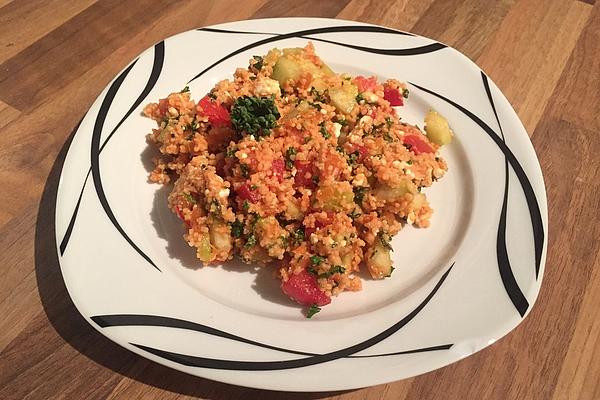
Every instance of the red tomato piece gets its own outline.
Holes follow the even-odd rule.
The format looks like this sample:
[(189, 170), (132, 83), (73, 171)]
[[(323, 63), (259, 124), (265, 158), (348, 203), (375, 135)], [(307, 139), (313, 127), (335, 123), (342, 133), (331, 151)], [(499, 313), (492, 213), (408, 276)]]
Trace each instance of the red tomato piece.
[(378, 83), (377, 82), (377, 78), (372, 76), (372, 77), (367, 78), (363, 76), (358, 76), (354, 78), (354, 82), (358, 88), (360, 93), (361, 92), (366, 92), (368, 91), (373, 92), (376, 88)]
[(222, 105), (217, 103), (212, 99), (205, 95), (198, 103), (198, 112), (208, 117), (210, 123), (214, 126), (231, 126), (231, 122), (230, 115), (229, 111)]
[(368, 153), (368, 151), (366, 147), (362, 145), (354, 144), (351, 148), (350, 154), (356, 152), (360, 153), (358, 155), (357, 161), (362, 162)]
[(387, 86), (384, 86), (384, 99), (388, 101), (389, 102), (391, 106), (404, 106), (403, 97), (399, 90), (395, 88), (391, 88)]
[(249, 183), (245, 183), (239, 187), (236, 192), (239, 197), (244, 200), (250, 201), (251, 203), (255, 203), (260, 199), (260, 195), (256, 189), (252, 189), (252, 188)]
[(403, 143), (410, 146), (410, 151), (414, 152), (414, 154), (418, 155), (422, 153), (433, 153), (434, 151), (433, 147), (428, 143), (427, 143), (423, 137), (419, 137), (423, 135), (406, 135), (403, 139)]
[(313, 164), (309, 162), (303, 161), (295, 161), (294, 164), (297, 170), (295, 177), (295, 185), (310, 188), (314, 188), (316, 185), (312, 178), (315, 176), (315, 170)]
[(283, 159), (277, 159), (272, 162), (272, 167), (273, 175), (276, 176), (280, 183), (282, 181), (284, 177), (285, 167), (285, 163)]
[(167, 98), (166, 98), (159, 100), (158, 106), (161, 117), (163, 117), (165, 116), (167, 112), (169, 107), (169, 103)]
[(331, 302), (331, 298), (324, 293), (319, 287), (316, 276), (303, 269), (299, 274), (291, 275), (287, 281), (282, 283), (281, 287), (284, 293), (298, 303), (307, 306), (315, 305), (322, 306), (329, 304)]
[(317, 219), (315, 222), (315, 227), (313, 228), (305, 227), (304, 230), (305, 234), (305, 238), (309, 238), (311, 234), (315, 232), (317, 228), (322, 228), (331, 224), (333, 220), (333, 213), (328, 212), (327, 214), (327, 218), (325, 219)]

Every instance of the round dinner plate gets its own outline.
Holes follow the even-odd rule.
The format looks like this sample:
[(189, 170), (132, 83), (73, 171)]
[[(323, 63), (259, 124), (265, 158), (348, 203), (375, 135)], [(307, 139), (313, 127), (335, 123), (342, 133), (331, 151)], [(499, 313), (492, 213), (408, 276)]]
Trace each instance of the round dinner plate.
[[(240, 21), (189, 31), (161, 41), (134, 60), (105, 89), (87, 112), (71, 143), (62, 171), (57, 198), (56, 233), (61, 270), (69, 293), (80, 313), (102, 334), (126, 348), (156, 362), (197, 376), (249, 387), (295, 391), (318, 391), (350, 389), (393, 381), (430, 371), (461, 359), (488, 346), (517, 326), (531, 309), (539, 291), (543, 273), (547, 241), (547, 203), (540, 166), (525, 129), (506, 98), (484, 72), (461, 53), (434, 40), (383, 27), (342, 20), (303, 18)], [(255, 268), (234, 262), (221, 266), (201, 268), (194, 252), (182, 239), (183, 225), (166, 207), (169, 189), (146, 181), (154, 153), (144, 139), (156, 123), (140, 114), (144, 106), (188, 85), (197, 101), (221, 79), (230, 78), (237, 67), (246, 67), (251, 56), (265, 54), (270, 48), (300, 47), (312, 40), (320, 57), (336, 71), (407, 81), (411, 93), (406, 105), (397, 110), (404, 121), (422, 125), (425, 113), (433, 108), (447, 118), (456, 135), (452, 143), (441, 150), (450, 167), (447, 175), (425, 192), (434, 210), (430, 229), (404, 228), (392, 241), (396, 270), (390, 279), (378, 281), (365, 278), (362, 292), (343, 293), (310, 320), (282, 292), (270, 268)]]

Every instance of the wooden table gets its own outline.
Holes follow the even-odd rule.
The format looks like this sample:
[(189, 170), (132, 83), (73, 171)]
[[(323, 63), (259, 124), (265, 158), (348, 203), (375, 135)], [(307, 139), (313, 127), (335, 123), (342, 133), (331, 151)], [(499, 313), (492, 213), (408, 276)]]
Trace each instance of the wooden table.
[[(174, 1), (64, 1), (0, 0), (0, 259), (0, 398), (5, 399), (106, 399), (160, 398), (255, 399), (600, 399), (600, 123), (600, 3), (593, 0), (414, 0), (380, 1), (358, 0), (284, 1), (280, 0)], [(247, 389), (188, 376), (138, 357), (101, 336), (81, 318), (68, 296), (59, 269), (55, 248), (54, 217), (57, 182), (70, 135), (101, 89), (138, 53), (165, 37), (200, 26), (241, 19), (279, 16), (314, 16), (344, 18), (381, 24), (427, 36), (452, 45), (477, 62), (506, 94), (527, 127), (541, 163), (547, 187), (550, 223), (548, 255), (542, 291), (529, 317), (509, 335), (492, 346), (451, 366), (417, 377), (385, 385), (341, 393), (290, 394)]]

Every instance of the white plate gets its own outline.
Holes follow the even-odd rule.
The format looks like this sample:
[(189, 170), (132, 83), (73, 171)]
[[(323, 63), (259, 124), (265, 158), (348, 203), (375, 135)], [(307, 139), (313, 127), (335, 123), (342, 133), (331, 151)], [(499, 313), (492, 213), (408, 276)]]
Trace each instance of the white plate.
[[(476, 65), (459, 52), (430, 39), (377, 26), (339, 20), (292, 18), (243, 21), (190, 31), (171, 37), (144, 52), (113, 80), (89, 110), (74, 137), (63, 168), (57, 199), (56, 229), (61, 268), (68, 291), (79, 311), (98, 331), (125, 348), (164, 365), (199, 376), (249, 387), (296, 391), (320, 391), (356, 388), (402, 379), (448, 365), (493, 343), (519, 324), (534, 304), (541, 284), (546, 251), (547, 205), (541, 169), (525, 130), (506, 98)], [(152, 154), (144, 139), (155, 123), (141, 116), (143, 106), (189, 84), (196, 101), (218, 81), (229, 77), (253, 55), (266, 53), (270, 48), (303, 46), (309, 38), (315, 43), (318, 54), (336, 71), (396, 78), (410, 82), (411, 95), (401, 114), (407, 121), (419, 124), (430, 106), (446, 116), (457, 135), (453, 143), (442, 150), (449, 165), (448, 175), (426, 192), (435, 211), (430, 229), (405, 229), (393, 240), (395, 262), (398, 268), (392, 278), (384, 281), (365, 280), (363, 292), (342, 294), (310, 321), (282, 293), (269, 271), (232, 266), (197, 269), (194, 253), (181, 238), (183, 227), (166, 207), (167, 189), (147, 183), (147, 167)]]

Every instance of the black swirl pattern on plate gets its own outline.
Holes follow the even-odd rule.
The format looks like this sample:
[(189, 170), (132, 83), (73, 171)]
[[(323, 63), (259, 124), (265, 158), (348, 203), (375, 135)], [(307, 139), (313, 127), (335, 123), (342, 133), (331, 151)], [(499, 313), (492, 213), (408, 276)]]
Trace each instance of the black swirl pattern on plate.
[[(274, 350), (295, 354), (306, 355), (306, 357), (289, 360), (265, 361), (250, 361), (228, 360), (194, 356), (167, 351), (135, 343), (129, 343), (140, 349), (160, 357), (183, 365), (213, 369), (245, 371), (261, 371), (299, 368), (331, 361), (341, 358), (351, 357), (357, 353), (371, 347), (394, 334), (418, 315), (434, 296), (447, 278), (454, 266), (453, 263), (438, 281), (432, 290), (418, 306), (402, 319), (380, 333), (360, 343), (332, 352), (324, 354), (316, 354), (301, 352), (263, 344), (259, 342), (253, 341), (196, 323), (155, 316), (118, 315), (95, 316), (91, 319), (101, 327), (129, 325), (144, 326), (167, 326), (193, 330)], [(451, 343), (443, 345), (405, 351), (375, 355), (354, 356), (354, 358), (379, 357), (433, 351), (446, 350), (452, 347)]]
[[(145, 99), (155, 85), (161, 73), (164, 62), (165, 46), (163, 40), (154, 46), (154, 57), (152, 70), (145, 86), (137, 98), (128, 110), (106, 138), (98, 150), (98, 154), (101, 153), (110, 140), (124, 122)], [(93, 167), (90, 166), (85, 178), (75, 207), (69, 222), (67, 229), (59, 246), (61, 257), (65, 252), (71, 236), (83, 195), (84, 190)], [(114, 91), (113, 98), (125, 78), (139, 59), (135, 59), (117, 78), (110, 87), (117, 86)], [(148, 260), (156, 269), (160, 270), (145, 254), (144, 258)], [(107, 101), (108, 93), (104, 100)], [(97, 118), (101, 118), (99, 114)], [(107, 118), (105, 114), (103, 118)], [(111, 97), (110, 102), (113, 102)]]
[[(506, 240), (506, 228), (508, 201), (509, 181), (509, 169), (506, 155), (504, 159), (505, 169), (505, 181), (502, 208), (498, 228), (496, 249), (497, 247), (497, 258), (500, 276), (506, 291), (511, 301), (521, 316), (522, 318), (529, 307), (529, 303), (517, 283), (513, 273), (507, 249)], [(481, 73), (482, 81), (489, 101), (498, 124), (503, 142), (506, 143), (506, 141), (490, 88), (488, 78), (482, 71)]]
[[(404, 32), (382, 27), (374, 26), (359, 26), (340, 26), (309, 29), (282, 34), (275, 34), (271, 37), (263, 39), (240, 48), (226, 55), (203, 70), (191, 79), (188, 83), (192, 82), (219, 64), (234, 56), (262, 45), (296, 37), (306, 38), (311, 40), (323, 42), (375, 54), (394, 56), (408, 56), (424, 54), (434, 52), (448, 47), (440, 43), (434, 43), (418, 47), (402, 49), (381, 49), (355, 45), (333, 41), (308, 35), (337, 32), (369, 32), (390, 33), (400, 35), (411, 35)], [(199, 31), (203, 31), (227, 33), (240, 34), (267, 34), (261, 32), (235, 31), (210, 28), (200, 28)]]
[[(105, 121), (113, 101), (120, 87), (133, 66), (132, 64), (116, 78), (109, 88), (101, 106), (94, 125), (91, 144), (91, 172), (95, 190), (101, 205), (105, 213), (115, 228), (133, 249), (150, 264), (157, 270), (160, 271), (157, 265), (134, 243), (121, 226), (115, 216), (109, 204), (103, 189), (99, 160), (100, 152), (104, 146), (100, 147), (101, 137)], [(152, 88), (158, 79), (162, 68), (164, 57), (164, 44), (162, 41), (157, 48), (161, 51), (155, 51), (155, 58), (152, 72), (150, 76), (149, 81), (144, 90), (136, 101), (141, 103), (148, 93)], [(131, 107), (128, 112), (132, 112), (139, 103)], [(104, 144), (105, 145), (116, 129), (109, 136)]]

